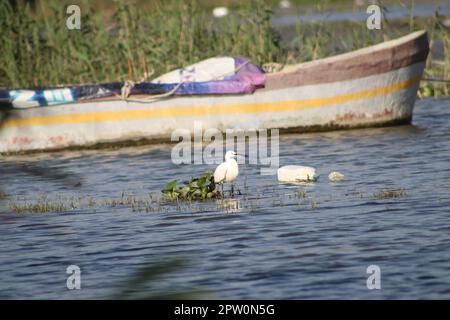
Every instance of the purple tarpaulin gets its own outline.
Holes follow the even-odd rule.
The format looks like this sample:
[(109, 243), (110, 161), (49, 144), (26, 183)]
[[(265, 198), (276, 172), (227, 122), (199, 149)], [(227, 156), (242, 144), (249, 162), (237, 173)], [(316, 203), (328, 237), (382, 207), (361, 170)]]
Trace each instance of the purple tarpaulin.
[[(236, 94), (253, 93), (258, 88), (263, 88), (266, 80), (264, 71), (244, 57), (234, 57), (236, 73), (226, 77), (222, 80), (218, 80), (199, 82), (187, 82), (180, 86), (180, 88), (174, 93), (177, 95), (189, 95), (212, 94)], [(166, 86), (165, 90), (169, 91), (176, 87), (179, 83), (168, 83), (160, 85)]]

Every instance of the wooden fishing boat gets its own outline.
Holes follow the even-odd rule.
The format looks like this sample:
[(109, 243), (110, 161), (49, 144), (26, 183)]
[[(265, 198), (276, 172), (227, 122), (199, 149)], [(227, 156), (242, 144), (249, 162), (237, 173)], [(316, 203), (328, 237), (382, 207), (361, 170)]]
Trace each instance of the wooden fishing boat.
[(146, 140), (153, 141), (170, 140), (173, 131), (180, 128), (193, 129), (195, 122), (201, 122), (203, 129), (216, 128), (224, 131), (228, 128), (253, 129), (277, 128), (283, 131), (297, 131), (324, 130), (405, 124), (411, 121), (415, 101), (429, 49), (426, 31), (419, 31), (397, 39), (348, 53), (310, 62), (286, 66), (281, 71), (266, 74), (265, 88), (257, 89), (253, 94), (165, 96), (147, 103), (136, 101), (127, 101), (115, 96), (40, 107), (8, 110), (8, 116), (0, 123), (0, 154), (40, 150), (51, 150), (74, 147), (89, 147), (114, 143), (130, 144), (134, 141)]

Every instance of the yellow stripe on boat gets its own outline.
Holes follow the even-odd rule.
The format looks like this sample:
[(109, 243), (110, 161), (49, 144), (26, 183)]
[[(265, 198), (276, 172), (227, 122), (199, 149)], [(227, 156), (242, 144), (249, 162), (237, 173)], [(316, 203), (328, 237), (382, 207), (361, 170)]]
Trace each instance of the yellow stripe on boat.
[(363, 90), (358, 92), (323, 98), (318, 98), (289, 101), (265, 102), (241, 104), (221, 104), (206, 106), (180, 107), (168, 107), (159, 109), (115, 111), (99, 112), (76, 114), (47, 116), (9, 119), (3, 124), (3, 128), (68, 124), (87, 123), (92, 123), (110, 121), (135, 120), (154, 118), (201, 116), (224, 114), (260, 113), (296, 111), (309, 108), (323, 107), (341, 104), (351, 101), (365, 99), (373, 97), (380, 96), (405, 89), (417, 84), (421, 78), (420, 74), (409, 79), (385, 86)]

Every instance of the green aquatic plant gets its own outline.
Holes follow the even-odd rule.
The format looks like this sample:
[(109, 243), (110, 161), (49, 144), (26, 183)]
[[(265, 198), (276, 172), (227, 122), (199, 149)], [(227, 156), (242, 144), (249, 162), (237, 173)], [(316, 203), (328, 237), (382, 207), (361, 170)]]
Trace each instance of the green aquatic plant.
[(186, 182), (183, 186), (177, 187), (178, 180), (174, 180), (169, 182), (161, 192), (165, 195), (166, 199), (170, 201), (185, 200), (204, 200), (208, 199), (217, 198), (220, 196), (220, 192), (216, 188), (214, 181), (213, 172), (204, 172), (200, 177), (191, 179), (190, 181)]

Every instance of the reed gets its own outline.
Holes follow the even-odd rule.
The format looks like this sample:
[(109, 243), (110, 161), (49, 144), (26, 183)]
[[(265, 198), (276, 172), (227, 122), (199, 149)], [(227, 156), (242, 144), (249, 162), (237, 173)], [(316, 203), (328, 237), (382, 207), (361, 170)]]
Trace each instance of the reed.
[(250, 2), (236, 14), (221, 20), (213, 18), (210, 13), (200, 9), (195, 1), (185, 2), (178, 0), (154, 0), (151, 11), (145, 11), (124, 1), (113, 2), (112, 15), (107, 22), (101, 12), (95, 13), (92, 2), (82, 1), (82, 13), (81, 30), (67, 30), (66, 23), (65, 6), (55, 1), (37, 1), (34, 8), (27, 2), (19, 0), (15, 9), (7, 0), (0, 3), (0, 87), (28, 87), (47, 86), (70, 83), (86, 83), (116, 81), (127, 79), (142, 80), (151, 74), (155, 75), (217, 55), (241, 55), (246, 56), (258, 63), (282, 59), (283, 51), (270, 22), (271, 14), (270, 8), (263, 2), (259, 1)]
[[(426, 71), (426, 77), (450, 80), (450, 31), (443, 24), (439, 13), (429, 18), (416, 18), (412, 15), (402, 20), (388, 21), (384, 18), (381, 31), (367, 30), (365, 22), (307, 22), (292, 27), (275, 29), (271, 21), (275, 0), (256, 0), (240, 2), (229, 0), (216, 3), (232, 6), (233, 10), (226, 18), (218, 19), (211, 16), (211, 5), (202, 0), (183, 1), (179, 0), (156, 0), (149, 2), (135, 0), (136, 4), (120, 0), (106, 3), (83, 0), (78, 1), (82, 11), (81, 30), (67, 30), (65, 8), (69, 3), (54, 0), (29, 2), (18, 0), (14, 8), (9, 1), (0, 1), (0, 87), (17, 88), (51, 86), (72, 83), (92, 83), (148, 79), (178, 67), (185, 66), (213, 56), (228, 55), (243, 55), (260, 65), (271, 62), (286, 64), (312, 60), (357, 49), (403, 35), (413, 30), (428, 29), (432, 48)], [(432, 96), (449, 95), (449, 83), (423, 81), (418, 96)], [(316, 10), (329, 10), (330, 1), (321, 1)]]

